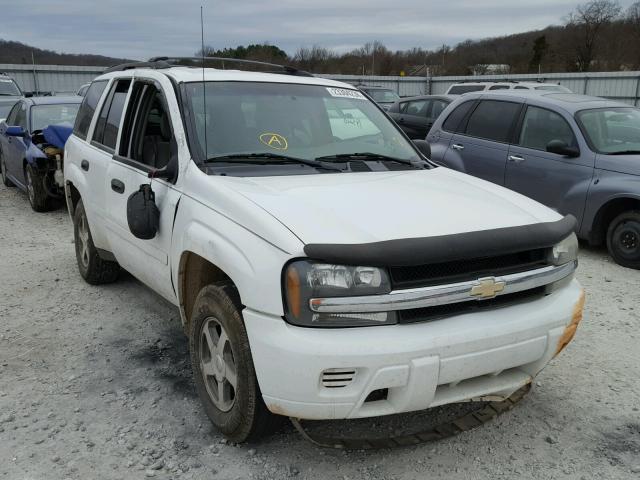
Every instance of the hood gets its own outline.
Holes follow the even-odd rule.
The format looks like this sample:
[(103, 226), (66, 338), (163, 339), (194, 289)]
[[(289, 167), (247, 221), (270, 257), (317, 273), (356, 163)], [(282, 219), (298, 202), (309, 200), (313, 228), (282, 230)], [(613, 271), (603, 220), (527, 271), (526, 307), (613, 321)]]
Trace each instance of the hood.
[(444, 168), (436, 168), (430, 170), (391, 172), (376, 172), (245, 178), (227, 177), (228, 186), (269, 213), (295, 234), (304, 243), (366, 243), (397, 239), (435, 236), (531, 224), (559, 220), (561, 216), (544, 206), (519, 194), (476, 178)]

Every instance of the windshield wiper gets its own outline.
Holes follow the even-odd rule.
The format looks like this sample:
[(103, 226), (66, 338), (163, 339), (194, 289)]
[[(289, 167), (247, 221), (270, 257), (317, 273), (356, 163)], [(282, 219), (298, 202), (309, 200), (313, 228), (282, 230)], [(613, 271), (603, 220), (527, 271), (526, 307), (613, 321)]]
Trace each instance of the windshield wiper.
[[(237, 161), (246, 163), (267, 164), (298, 163), (307, 165), (319, 169), (343, 172), (343, 170), (333, 165), (330, 165), (317, 160), (307, 159), (272, 153), (249, 153), (245, 154), (231, 154), (212, 157), (206, 160), (205, 163), (214, 163), (219, 161), (230, 162), (236, 162)], [(258, 160), (263, 159), (263, 161)]]
[(416, 167), (424, 168), (426, 166), (426, 162), (420, 161), (415, 161), (397, 158), (381, 154), (369, 152), (358, 152), (354, 153), (350, 153), (330, 155), (318, 157), (315, 160), (348, 160), (371, 161), (387, 161), (399, 163)]
[(640, 150), (624, 150), (626, 151), (608, 152), (607, 155), (629, 155), (640, 154)]

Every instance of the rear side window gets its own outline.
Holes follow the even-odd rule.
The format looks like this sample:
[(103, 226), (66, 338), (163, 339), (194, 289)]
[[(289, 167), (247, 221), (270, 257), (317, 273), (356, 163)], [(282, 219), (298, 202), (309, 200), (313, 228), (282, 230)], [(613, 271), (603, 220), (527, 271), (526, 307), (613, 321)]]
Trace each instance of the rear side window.
[(521, 109), (521, 104), (512, 102), (489, 100), (485, 100), (480, 102), (478, 106), (470, 116), (465, 133), (470, 136), (481, 138), (504, 143), (508, 142), (514, 122)]
[(524, 89), (529, 90), (529, 87), (521, 86), (517, 86), (513, 88), (516, 89)]
[(126, 98), (132, 80), (128, 79), (116, 81), (112, 87), (103, 106), (95, 128), (92, 140), (106, 147), (111, 150), (115, 149), (116, 142), (125, 102)]
[(74, 127), (73, 133), (77, 136), (83, 139), (86, 139), (89, 127), (98, 103), (108, 82), (107, 80), (102, 80), (100, 81), (93, 82), (89, 88), (78, 113)]
[(475, 100), (462, 103), (451, 112), (444, 122), (442, 126), (443, 130), (453, 133), (459, 132), (462, 127), (462, 122), (469, 112), (472, 107), (475, 103)]
[(507, 89), (511, 88), (507, 85), (494, 85), (489, 88), (489, 90), (501, 90)]
[(458, 95), (471, 92), (480, 91), (485, 89), (485, 85), (454, 85), (448, 90), (448, 94)]

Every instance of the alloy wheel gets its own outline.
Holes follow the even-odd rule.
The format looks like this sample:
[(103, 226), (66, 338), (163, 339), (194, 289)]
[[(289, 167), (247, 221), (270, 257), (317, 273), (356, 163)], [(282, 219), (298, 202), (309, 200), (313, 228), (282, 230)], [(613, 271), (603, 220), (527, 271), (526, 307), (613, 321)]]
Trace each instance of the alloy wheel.
[(200, 334), (200, 369), (208, 395), (215, 406), (220, 410), (224, 412), (231, 410), (235, 402), (237, 383), (237, 370), (233, 350), (227, 333), (219, 321), (213, 317), (209, 317), (204, 321)]
[(78, 223), (78, 238), (79, 244), (78, 246), (80, 254), (81, 261), (84, 267), (88, 267), (89, 261), (89, 231), (87, 221), (85, 215), (80, 215)]
[(28, 197), (32, 205), (35, 205), (35, 192), (33, 184), (33, 180), (30, 168), (28, 167), (27, 166), (25, 175), (26, 177), (27, 189)]

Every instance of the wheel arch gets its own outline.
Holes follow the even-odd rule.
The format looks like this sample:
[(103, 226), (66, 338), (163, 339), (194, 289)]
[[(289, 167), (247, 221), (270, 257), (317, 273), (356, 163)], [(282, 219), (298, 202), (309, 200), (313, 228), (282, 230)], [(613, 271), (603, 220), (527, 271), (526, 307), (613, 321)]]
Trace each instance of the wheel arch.
[(182, 320), (185, 331), (188, 331), (195, 301), (199, 293), (204, 286), (217, 282), (225, 281), (230, 283), (237, 288), (230, 276), (217, 265), (193, 251), (185, 251), (181, 254), (178, 269), (178, 286), (177, 284), (179, 306)]
[(589, 237), (589, 242), (595, 245), (599, 245), (605, 242), (608, 227), (611, 221), (617, 216), (625, 211), (634, 210), (640, 210), (640, 198), (629, 196), (621, 196), (609, 200), (600, 207), (595, 215)]

